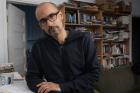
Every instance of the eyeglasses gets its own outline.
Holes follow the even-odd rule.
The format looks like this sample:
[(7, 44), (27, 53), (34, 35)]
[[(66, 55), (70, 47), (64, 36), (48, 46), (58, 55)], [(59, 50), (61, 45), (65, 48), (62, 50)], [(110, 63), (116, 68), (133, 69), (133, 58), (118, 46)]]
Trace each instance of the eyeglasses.
[(52, 22), (56, 20), (57, 18), (57, 14), (58, 16), (59, 11), (55, 13), (52, 13), (46, 17), (39, 20), (39, 22), (41, 25), (46, 24), (47, 24), (48, 20)]

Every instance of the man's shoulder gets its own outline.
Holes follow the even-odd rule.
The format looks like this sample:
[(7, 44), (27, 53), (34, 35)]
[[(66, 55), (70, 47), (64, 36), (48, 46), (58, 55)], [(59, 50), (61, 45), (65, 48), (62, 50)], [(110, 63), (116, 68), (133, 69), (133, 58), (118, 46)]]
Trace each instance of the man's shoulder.
[(92, 41), (96, 40), (94, 38), (94, 33), (90, 32), (81, 32), (83, 40), (84, 40), (84, 42)]
[(80, 33), (83, 39), (84, 38), (90, 38), (91, 36), (91, 32), (80, 32)]
[(41, 38), (37, 40), (37, 43), (42, 43), (48, 40), (44, 37), (45, 38)]
[(87, 32), (77, 31), (72, 31), (74, 32), (70, 32), (70, 40), (78, 40), (79, 43), (79, 40), (83, 42), (83, 41), (86, 42), (89, 40), (90, 40), (91, 36), (91, 32)]
[(46, 38), (41, 38), (37, 40), (34, 44), (34, 46), (43, 44), (44, 43), (47, 41)]
[(90, 32), (80, 31), (72, 31), (72, 33), (73, 33), (77, 36), (81, 36), (79, 37), (83, 36), (81, 37), (86, 37), (90, 35)]

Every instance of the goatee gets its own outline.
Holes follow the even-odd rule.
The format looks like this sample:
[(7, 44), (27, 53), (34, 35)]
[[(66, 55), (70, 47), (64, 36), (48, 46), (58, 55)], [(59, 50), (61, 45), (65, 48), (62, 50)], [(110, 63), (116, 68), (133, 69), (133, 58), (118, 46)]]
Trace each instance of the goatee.
[(59, 33), (55, 28), (57, 27), (49, 27), (48, 32), (49, 35), (55, 38), (57, 38), (59, 34)]

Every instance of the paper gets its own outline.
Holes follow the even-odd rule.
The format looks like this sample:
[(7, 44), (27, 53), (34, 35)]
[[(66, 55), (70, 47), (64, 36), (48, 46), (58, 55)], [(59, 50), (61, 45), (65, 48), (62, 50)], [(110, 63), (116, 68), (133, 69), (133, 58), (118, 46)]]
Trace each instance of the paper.
[(14, 79), (17, 80), (23, 79), (21, 75), (17, 72), (12, 72), (14, 75)]
[(33, 93), (33, 92), (29, 90), (26, 84), (26, 81), (24, 80), (22, 81), (17, 81), (13, 83), (15, 84), (5, 85), (0, 87), (0, 93)]

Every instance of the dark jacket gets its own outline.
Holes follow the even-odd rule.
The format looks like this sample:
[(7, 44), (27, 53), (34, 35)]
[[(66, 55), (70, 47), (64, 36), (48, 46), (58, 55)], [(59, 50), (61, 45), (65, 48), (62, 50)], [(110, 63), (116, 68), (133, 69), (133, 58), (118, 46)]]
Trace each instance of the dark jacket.
[(74, 32), (70, 32), (68, 37), (63, 45), (60, 45), (56, 40), (51, 37), (47, 35), (44, 39), (40, 40), (33, 46), (31, 55), (30, 60), (27, 64), (27, 70), (26, 79), (28, 87), (33, 91), (37, 92), (37, 90), (36, 85), (39, 83), (43, 81), (43, 76), (47, 81), (54, 82), (60, 84), (61, 90), (62, 93), (94, 93), (93, 91), (95, 83), (99, 78), (99, 74), (100, 70), (99, 62), (97, 60), (96, 51), (94, 41), (91, 37), (89, 32), (80, 32), (72, 31)]

